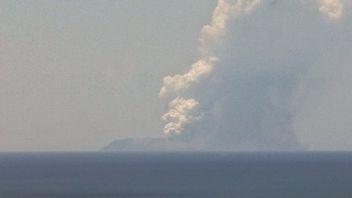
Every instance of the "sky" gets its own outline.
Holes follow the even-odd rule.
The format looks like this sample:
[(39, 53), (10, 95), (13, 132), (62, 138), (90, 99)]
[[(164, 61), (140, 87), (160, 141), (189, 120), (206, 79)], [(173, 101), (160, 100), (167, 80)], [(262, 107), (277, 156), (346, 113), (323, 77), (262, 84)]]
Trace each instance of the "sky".
[[(352, 150), (352, 106), (351, 77), (352, 29), (351, 2), (333, 0), (309, 1), (251, 0), (242, 2), (253, 2), (239, 5), (237, 0), (228, 4), (237, 6), (233, 11), (213, 0), (179, 0), (167, 1), (161, 0), (145, 1), (141, 0), (117, 1), (4, 1), (0, 3), (0, 151), (85, 151), (96, 150), (116, 139), (131, 137), (180, 137), (196, 145), (203, 144), (209, 149), (234, 150)], [(194, 75), (183, 77), (198, 60), (205, 60), (203, 70), (195, 66)], [(167, 87), (167, 91), (162, 92), (163, 87)]]

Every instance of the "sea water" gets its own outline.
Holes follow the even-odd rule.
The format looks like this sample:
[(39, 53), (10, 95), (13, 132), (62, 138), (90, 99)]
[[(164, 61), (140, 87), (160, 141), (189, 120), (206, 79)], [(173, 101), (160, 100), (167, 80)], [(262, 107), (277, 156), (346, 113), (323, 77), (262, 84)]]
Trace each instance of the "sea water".
[(352, 152), (227, 152), (195, 153), (188, 153), (0, 153), (0, 198), (59, 198), (63, 197), (72, 198), (140, 198), (144, 197), (167, 198), (201, 198), (210, 197), (219, 198), (223, 197), (236, 198), (352, 198)]

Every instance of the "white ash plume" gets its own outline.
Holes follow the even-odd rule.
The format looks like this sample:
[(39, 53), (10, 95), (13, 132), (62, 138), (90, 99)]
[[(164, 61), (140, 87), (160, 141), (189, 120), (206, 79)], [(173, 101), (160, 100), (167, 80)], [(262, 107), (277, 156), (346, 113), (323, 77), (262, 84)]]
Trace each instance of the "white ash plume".
[[(253, 9), (259, 2), (259, 0), (238, 0), (234, 1), (224, 0), (219, 0), (216, 7), (213, 12), (210, 24), (205, 25), (200, 32), (199, 43), (200, 58), (196, 61), (186, 73), (163, 77), (163, 85), (159, 93), (160, 98), (173, 94), (179, 95), (179, 92), (190, 87), (202, 77), (210, 74), (217, 59), (217, 57), (213, 55), (212, 51), (215, 45), (219, 43), (220, 39), (225, 35), (227, 23), (232, 14), (239, 15), (247, 13)], [(168, 112), (161, 117), (166, 123), (164, 129), (164, 133), (168, 135), (174, 133), (179, 134), (183, 131), (184, 125), (191, 122), (196, 117), (189, 115), (192, 109), (199, 104), (194, 98), (186, 99), (178, 96), (170, 102)]]
[(167, 123), (164, 128), (164, 132), (166, 135), (170, 135), (174, 133), (179, 134), (183, 131), (183, 126), (188, 123), (198, 118), (188, 114), (200, 103), (194, 99), (186, 99), (181, 97), (177, 97), (169, 103), (169, 111), (162, 116), (162, 119)]
[(339, 19), (341, 16), (343, 12), (343, 3), (340, 1), (342, 0), (318, 0), (319, 7), (319, 11), (324, 14), (333, 19)]
[(217, 44), (221, 38), (225, 35), (226, 29), (226, 25), (232, 13), (238, 15), (247, 13), (253, 9), (259, 2), (259, 0), (238, 0), (233, 3), (226, 0), (219, 0), (217, 5), (213, 13), (210, 24), (204, 26), (201, 31), (199, 39), (200, 45), (199, 49), (201, 54), (201, 56), (191, 67), (186, 73), (182, 74), (177, 74), (172, 76), (168, 76), (164, 77), (163, 81), (163, 85), (159, 93), (159, 97), (164, 97), (170, 94), (176, 94), (181, 90), (189, 88), (194, 82), (198, 82), (200, 78), (210, 73), (217, 58), (213, 54), (212, 56), (211, 50), (215, 44)]

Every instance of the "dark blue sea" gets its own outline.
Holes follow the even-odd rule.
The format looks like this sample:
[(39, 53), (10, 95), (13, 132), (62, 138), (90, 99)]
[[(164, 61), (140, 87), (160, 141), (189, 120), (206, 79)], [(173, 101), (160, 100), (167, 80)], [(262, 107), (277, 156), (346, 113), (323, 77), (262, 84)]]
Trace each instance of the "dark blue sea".
[(123, 198), (203, 198), (207, 197), (218, 198), (226, 197), (231, 198), (352, 198), (352, 152), (301, 152), (241, 153), (219, 152), (217, 153), (0, 153), (0, 198)]

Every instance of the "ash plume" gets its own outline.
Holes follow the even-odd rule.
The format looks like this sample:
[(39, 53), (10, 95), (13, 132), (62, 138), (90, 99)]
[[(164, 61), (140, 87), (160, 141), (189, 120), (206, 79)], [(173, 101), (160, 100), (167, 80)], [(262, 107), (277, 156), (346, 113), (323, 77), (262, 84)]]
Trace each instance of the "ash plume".
[(188, 99), (180, 98), (180, 91), (184, 90), (192, 86), (194, 83), (199, 81), (202, 77), (210, 74), (213, 68), (214, 64), (218, 59), (212, 52), (215, 46), (225, 34), (228, 21), (232, 15), (238, 15), (245, 14), (252, 10), (259, 2), (259, 0), (239, 0), (235, 1), (219, 0), (215, 9), (212, 15), (210, 24), (204, 26), (200, 33), (199, 40), (200, 46), (199, 44), (200, 57), (191, 67), (186, 73), (163, 77), (163, 84), (158, 96), (163, 97), (171, 95), (177, 95), (176, 99), (172, 100), (169, 105), (170, 109), (163, 117), (163, 119), (166, 123), (164, 130), (165, 135), (174, 133), (179, 134), (183, 129), (183, 125), (190, 122), (190, 116), (183, 116), (189, 114), (188, 111), (193, 109), (193, 107), (184, 109), (184, 111), (178, 114), (183, 118), (174, 118), (170, 119), (170, 112), (177, 112), (172, 108), (176, 100), (179, 106), (188, 106), (188, 102), (192, 101), (192, 104), (198, 104), (198, 101), (192, 98)]
[[(202, 105), (201, 110), (203, 114), (202, 119), (187, 126), (187, 133), (181, 134), (197, 141), (202, 140), (207, 147), (216, 150), (277, 150), (318, 149), (330, 145), (337, 145), (341, 148), (351, 147), (345, 138), (352, 127), (346, 120), (350, 119), (351, 105), (347, 101), (352, 95), (346, 90), (350, 81), (351, 69), (347, 66), (350, 62), (351, 47), (351, 14), (347, 12), (350, 5), (348, 1), (342, 1), (343, 9), (339, 18), (335, 18), (321, 11), (321, 4), (311, 0), (308, 5), (305, 1), (263, 1), (260, 6), (251, 15), (235, 20), (228, 25), (228, 35), (218, 56), (218, 61), (209, 78), (192, 91)], [(315, 137), (325, 137), (320, 139)]]
[(341, 0), (318, 0), (319, 10), (322, 13), (326, 15), (331, 18), (336, 19), (340, 18), (342, 14), (343, 10), (343, 4)]
[(166, 135), (170, 135), (173, 132), (177, 134), (180, 134), (183, 130), (183, 126), (188, 123), (197, 118), (188, 114), (199, 104), (196, 100), (192, 99), (186, 99), (181, 97), (177, 97), (169, 103), (169, 111), (162, 116), (162, 118), (167, 124), (165, 125), (164, 132)]
[[(351, 71), (346, 67), (351, 52), (350, 39), (351, 27), (349, 19), (350, 15), (347, 11), (351, 6), (351, 2), (340, 0), (281, 1), (262, 1), (258, 7), (259, 1), (229, 1), (219, 0), (213, 14), (210, 23), (202, 28), (199, 38), (199, 47), (200, 57), (186, 73), (166, 76), (162, 87), (159, 93), (160, 97), (177, 97), (169, 103), (169, 111), (162, 117), (165, 122), (164, 133), (168, 135), (179, 134), (178, 138), (188, 140), (205, 148), (220, 150), (294, 149), (319, 148), (319, 144), (313, 140), (307, 141), (311, 136), (305, 134), (316, 133), (320, 131), (330, 134), (325, 123), (318, 120), (323, 114), (328, 121), (341, 124), (333, 126), (341, 133), (347, 133), (346, 129), (351, 128), (344, 123), (345, 117), (337, 120), (324, 110), (335, 112), (336, 117), (340, 117), (341, 109), (350, 109), (339, 105), (323, 105), (338, 100), (344, 101), (350, 96), (344, 92), (329, 88), (336, 84), (342, 84), (339, 88), (346, 90), (347, 78), (339, 78), (336, 74), (343, 76)], [(207, 80), (197, 85), (197, 89), (192, 89), (192, 93), (186, 91), (206, 76)], [(335, 142), (345, 142), (344, 139), (335, 138)], [(324, 92), (337, 93), (323, 96)], [(317, 105), (322, 105), (316, 108), (308, 108)], [(345, 98), (336, 98), (342, 94)], [(188, 133), (181, 133), (185, 128)], [(315, 127), (309, 124), (315, 122)], [(225, 38), (225, 34), (232, 35)], [(201, 116), (196, 115), (201, 111)], [(250, 12), (255, 8), (256, 12)], [(222, 43), (221, 48), (217, 46)]]

